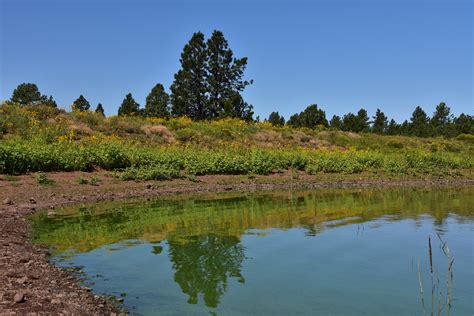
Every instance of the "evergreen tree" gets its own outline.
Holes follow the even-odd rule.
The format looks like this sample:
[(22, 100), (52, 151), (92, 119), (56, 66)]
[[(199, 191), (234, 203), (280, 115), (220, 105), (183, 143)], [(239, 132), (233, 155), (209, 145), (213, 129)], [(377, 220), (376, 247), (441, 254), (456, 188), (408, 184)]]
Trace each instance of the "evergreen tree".
[(43, 96), (42, 99), (43, 99), (42, 104), (48, 106), (52, 107), (57, 108), (57, 104), (51, 95), (49, 97)]
[(359, 127), (358, 126), (358, 119), (356, 115), (350, 112), (343, 116), (342, 123), (342, 130), (345, 131), (350, 131), (357, 132)]
[(103, 116), (105, 116), (105, 113), (103, 107), (101, 103), (98, 103), (97, 108), (96, 106), (95, 112), (102, 115)]
[(321, 125), (327, 127), (329, 125), (324, 111), (318, 108), (317, 104), (313, 104), (308, 106), (304, 111), (298, 114), (295, 114), (290, 117), (288, 124), (294, 127), (300, 127), (313, 128), (317, 126), (317, 125)]
[(456, 134), (473, 134), (474, 136), (474, 117), (463, 113), (458, 116), (458, 117), (454, 118), (453, 123)]
[(51, 96), (49, 100), (47, 96), (41, 94), (36, 84), (32, 83), (22, 83), (15, 88), (12, 94), (10, 101), (16, 103), (23, 105), (36, 105), (44, 103), (52, 106), (56, 106), (54, 101), (53, 101)]
[(440, 135), (449, 136), (451, 130), (450, 126), (452, 122), (452, 116), (450, 113), (450, 108), (442, 101), (437, 107), (430, 121), (434, 134)]
[(391, 119), (387, 127), (386, 132), (389, 135), (396, 135), (400, 134), (400, 128), (398, 124), (396, 123), (394, 119)]
[(300, 115), (298, 114), (293, 114), (289, 119), (287, 123), (288, 125), (293, 127), (296, 128), (302, 127), (301, 121), (300, 119)]
[(356, 132), (361, 132), (370, 130), (369, 129), (369, 118), (366, 110), (362, 108), (358, 111), (357, 116), (357, 128)]
[(89, 110), (90, 106), (90, 104), (83, 95), (80, 95), (73, 103), (72, 108), (73, 106), (73, 110), (84, 111), (85, 111)]
[(209, 117), (208, 100), (207, 94), (208, 88), (206, 77), (207, 50), (203, 33), (199, 32), (193, 34), (192, 38), (185, 46), (181, 55), (181, 69), (175, 74), (173, 83), (171, 87), (171, 92), (172, 114), (177, 116), (186, 115), (193, 119), (200, 120), (205, 119)]
[(388, 120), (385, 114), (379, 109), (377, 109), (376, 112), (375, 116), (372, 118), (374, 119), (372, 127), (372, 131), (375, 133), (381, 134), (385, 133), (388, 125)]
[(135, 114), (139, 112), (139, 106), (140, 106), (133, 98), (131, 93), (128, 93), (124, 99), (121, 105), (118, 110), (118, 115), (126, 115)]
[(411, 118), (411, 125), (410, 134), (415, 135), (413, 136), (425, 137), (430, 135), (430, 125), (429, 127), (430, 120), (429, 118), (423, 109), (419, 106), (417, 106), (414, 111)]
[(341, 130), (342, 128), (342, 121), (340, 116), (335, 115), (334, 114), (329, 123), (331, 128), (338, 129), (336, 130)]
[(223, 107), (220, 113), (219, 117), (230, 117), (239, 118), (248, 121), (252, 120), (253, 114), (253, 106), (244, 101), (239, 92), (231, 91), (228, 96), (223, 103)]
[(169, 104), (170, 96), (166, 93), (162, 84), (156, 84), (151, 91), (147, 97), (144, 112), (145, 116), (152, 117), (159, 117), (164, 118), (169, 116)]
[(282, 126), (285, 124), (285, 120), (283, 116), (282, 116), (277, 112), (273, 112), (269, 115), (268, 120), (268, 122), (272, 124), (274, 126)]
[[(237, 59), (233, 57), (233, 52), (229, 47), (228, 43), (221, 31), (215, 30), (207, 42), (207, 78), (209, 94), (209, 113), (210, 117), (215, 117), (219, 116), (221, 112), (226, 111), (224, 107), (229, 104), (228, 99), (233, 99), (237, 100), (240, 96), (239, 92), (243, 91), (247, 85), (252, 83), (243, 79), (244, 72), (247, 64), (247, 57)], [(229, 114), (225, 112), (224, 116)]]
[(402, 135), (412, 135), (412, 125), (406, 120), (400, 125), (399, 126), (399, 134)]

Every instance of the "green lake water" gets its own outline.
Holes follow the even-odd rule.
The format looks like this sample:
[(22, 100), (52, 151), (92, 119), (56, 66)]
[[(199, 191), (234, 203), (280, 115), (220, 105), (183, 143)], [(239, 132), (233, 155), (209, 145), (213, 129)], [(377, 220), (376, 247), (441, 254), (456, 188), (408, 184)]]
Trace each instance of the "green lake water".
[[(33, 216), (34, 240), (51, 247), (53, 255), (51, 260), (64, 267), (81, 267), (85, 277), (85, 283), (97, 293), (124, 297), (123, 306), (133, 314), (142, 315), (412, 315), (428, 314), (474, 315), (474, 187), (456, 187), (427, 189), (353, 189), (220, 194), (170, 197), (149, 201), (110, 202), (79, 208), (63, 208), (53, 219), (42, 213)], [(431, 241), (432, 264), (430, 268), (429, 237)]]

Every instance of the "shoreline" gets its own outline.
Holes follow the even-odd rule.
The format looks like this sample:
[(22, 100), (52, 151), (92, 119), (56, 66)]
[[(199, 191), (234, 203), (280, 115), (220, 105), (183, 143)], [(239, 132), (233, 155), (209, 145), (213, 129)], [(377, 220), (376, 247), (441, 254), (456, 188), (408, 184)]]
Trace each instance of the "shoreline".
[[(123, 181), (110, 177), (105, 171), (90, 172), (65, 172), (47, 173), (48, 178), (54, 184), (38, 184), (33, 174), (14, 177), (0, 175), (0, 242), (2, 255), (0, 259), (0, 284), (4, 284), (0, 290), (0, 314), (12, 313), (97, 314), (115, 315), (120, 312), (119, 308), (103, 297), (94, 294), (87, 288), (80, 285), (80, 281), (72, 272), (56, 266), (48, 261), (49, 252), (45, 247), (32, 243), (30, 238), (31, 226), (27, 217), (36, 212), (68, 205), (79, 205), (104, 201), (123, 200), (135, 198), (158, 198), (169, 195), (232, 191), (241, 192), (282, 189), (364, 188), (465, 186), (474, 185), (474, 179), (470, 177), (463, 178), (415, 177), (390, 177), (381, 175), (365, 174), (352, 175), (330, 174), (311, 175), (287, 172), (265, 176), (205, 176), (165, 181)], [(100, 181), (94, 185), (81, 183), (78, 179), (89, 179), (96, 176)]]

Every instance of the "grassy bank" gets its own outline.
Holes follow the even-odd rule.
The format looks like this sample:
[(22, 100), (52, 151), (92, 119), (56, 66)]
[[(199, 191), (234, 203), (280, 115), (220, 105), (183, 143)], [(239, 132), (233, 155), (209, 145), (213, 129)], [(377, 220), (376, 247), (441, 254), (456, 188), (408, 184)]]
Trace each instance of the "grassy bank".
[(167, 179), (197, 175), (222, 174), (268, 174), (290, 169), (303, 170), (310, 174), (327, 173), (357, 173), (364, 172), (403, 175), (415, 175), (420, 174), (460, 176), (474, 167), (474, 147), (472, 135), (462, 135), (456, 139), (385, 136), (373, 134), (356, 134), (320, 128), (316, 129), (294, 129), (287, 127), (275, 127), (265, 122), (257, 123), (228, 119), (214, 121), (194, 122), (186, 118), (158, 119), (147, 119), (139, 117), (105, 117), (88, 111), (69, 113), (52, 108), (38, 106), (30, 108), (4, 104), (0, 106), (0, 173), (17, 174), (41, 171), (87, 171), (99, 168), (111, 171), (113, 175), (126, 180), (135, 179)]

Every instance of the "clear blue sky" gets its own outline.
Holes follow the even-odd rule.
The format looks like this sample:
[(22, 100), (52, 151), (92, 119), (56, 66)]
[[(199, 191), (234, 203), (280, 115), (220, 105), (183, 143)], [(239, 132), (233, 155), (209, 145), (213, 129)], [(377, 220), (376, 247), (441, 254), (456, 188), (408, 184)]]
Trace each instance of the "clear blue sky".
[(342, 114), (365, 107), (372, 116), (378, 106), (397, 121), (409, 118), (415, 106), (420, 104), (430, 115), (441, 100), (449, 104), (456, 115), (462, 112), (473, 114), (473, 0), (401, 0), (249, 1), (207, 1), (81, 0), (1, 0), (0, 99), (9, 99), (12, 91), (21, 82), (35, 82), (44, 94), (53, 95), (60, 105), (67, 108), (82, 93), (94, 107), (100, 101), (108, 114), (114, 114), (126, 93), (131, 92), (141, 105), (154, 84), (161, 83), (169, 87), (179, 66), (179, 56), (184, 45), (195, 31), (202, 31), (208, 37), (215, 28), (223, 31), (237, 57), (248, 56), (247, 78), (256, 81), (243, 94), (262, 118), (275, 109), (288, 118), (290, 114), (301, 111), (309, 104), (316, 103), (325, 110), (329, 118), (334, 114)]

